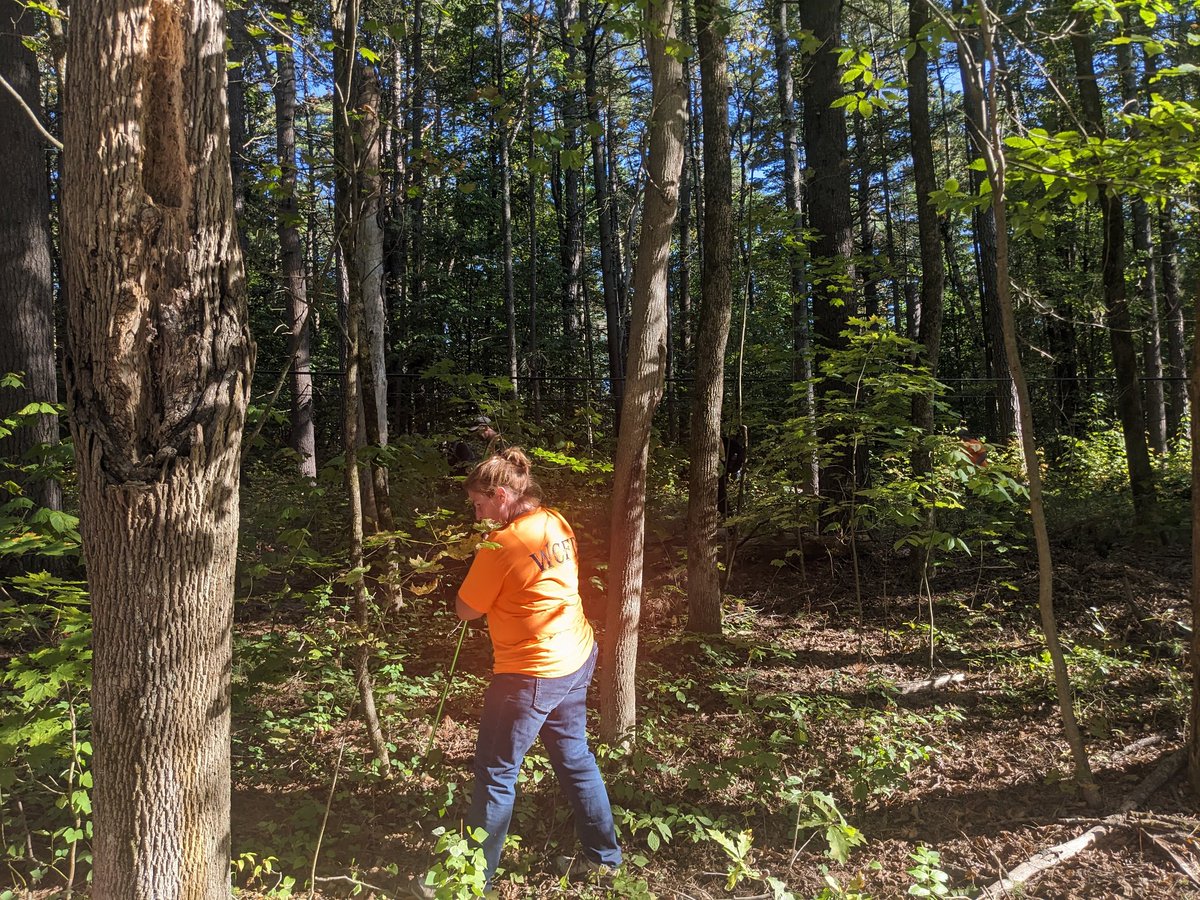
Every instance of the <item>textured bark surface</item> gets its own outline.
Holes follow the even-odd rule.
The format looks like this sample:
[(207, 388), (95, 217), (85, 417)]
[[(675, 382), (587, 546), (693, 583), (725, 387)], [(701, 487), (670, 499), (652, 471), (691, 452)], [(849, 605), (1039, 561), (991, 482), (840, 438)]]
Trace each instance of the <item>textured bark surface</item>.
[(704, 243), (707, 250), (702, 259), (701, 302), (697, 335), (691, 419), (688, 519), (688, 631), (719, 634), (722, 626), (720, 573), (718, 567), (717, 502), (724, 381), (725, 352), (730, 328), (732, 300), (732, 249), (733, 245), (731, 143), (728, 108), (729, 88), (728, 55), (725, 36), (727, 9), (715, 0), (699, 0), (696, 6), (703, 118), (704, 193), (706, 210)]
[(627, 736), (636, 722), (635, 675), (643, 581), (646, 472), (651, 423), (662, 393), (666, 354), (667, 293), (671, 236), (677, 211), (687, 111), (681, 63), (665, 51), (674, 34), (672, 0), (651, 0), (647, 12), (646, 42), (651, 74), (653, 114), (649, 124), (648, 176), (634, 281), (634, 301), (621, 428), (614, 467), (608, 611), (601, 696), (601, 734), (609, 743)]
[(296, 188), (297, 179), (295, 121), (297, 91), (294, 52), (290, 47), (277, 46), (275, 52), (276, 65), (275, 100), (277, 157), (280, 169), (280, 192), (277, 211), (277, 232), (280, 245), (281, 280), (289, 312), (292, 353), (291, 374), (291, 448), (297, 453), (299, 474), (314, 479), (317, 472), (310, 344), (311, 325)]
[[(0, 100), (0, 171), (5, 172), (6, 196), (0, 207), (0, 375), (15, 372), (24, 373), (21, 389), (0, 388), (0, 418), (6, 417), (34, 402), (56, 402), (58, 398), (55, 357), (53, 295), (51, 269), (50, 202), (46, 171), (46, 143), (24, 111), (7, 96)], [(23, 45), (22, 38), (35, 32), (35, 14), (14, 0), (0, 0), (0, 74), (22, 97), (31, 110), (41, 111), (37, 66), (34, 54)], [(20, 428), (0, 443), (0, 457), (16, 459), (38, 444), (58, 441), (58, 416), (39, 415), (31, 427)], [(55, 481), (25, 484), (33, 500), (41, 506), (61, 509), (61, 490)]]
[(840, 32), (842, 0), (813, 0), (800, 5), (801, 25), (812, 33), (821, 44), (809, 61), (803, 87), (804, 131), (808, 172), (809, 224), (814, 234), (812, 278), (814, 333), (823, 348), (841, 347), (845, 342), (841, 334), (854, 307), (853, 296), (854, 269), (852, 259), (854, 248), (851, 197), (851, 176), (844, 109), (832, 107), (843, 94), (838, 57), (843, 43)]
[(114, 899), (224, 898), (229, 896), (229, 700), (233, 583), (238, 518), (238, 464), (254, 352), (246, 321), (244, 274), (234, 223), (226, 107), (225, 31), (221, 6), (216, 0), (113, 0), (73, 5), (68, 54), (73, 111), (66, 121), (64, 205), (70, 336), (65, 370), (79, 477), (83, 540), (93, 611), (94, 896)]
[[(565, 85), (561, 95), (561, 112), (564, 131), (564, 153), (572, 158), (572, 164), (563, 167), (563, 233), (564, 293), (562, 299), (562, 317), (564, 350), (569, 355), (578, 353), (580, 321), (583, 306), (584, 226), (581, 196), (582, 152), (579, 148), (579, 129), (583, 115), (578, 88), (573, 80)], [(567, 73), (578, 71), (578, 50), (573, 27), (580, 22), (580, 0), (557, 0), (560, 35)], [(576, 156), (579, 164), (573, 164)]]
[(1183, 303), (1178, 252), (1179, 236), (1175, 226), (1176, 206), (1171, 200), (1159, 215), (1163, 290), (1168, 352), (1166, 363), (1166, 374), (1171, 378), (1167, 409), (1169, 440), (1174, 441), (1180, 436), (1181, 424), (1189, 409), (1186, 377), (1187, 373), (1185, 353), (1186, 343), (1183, 310)]

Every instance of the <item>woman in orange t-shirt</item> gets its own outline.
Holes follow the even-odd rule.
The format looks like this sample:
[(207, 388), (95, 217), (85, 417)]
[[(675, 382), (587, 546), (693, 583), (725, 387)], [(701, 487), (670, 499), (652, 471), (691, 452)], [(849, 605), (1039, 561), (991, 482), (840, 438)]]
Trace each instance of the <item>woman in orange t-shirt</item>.
[(583, 612), (575, 536), (568, 522), (557, 512), (542, 506), (526, 453), (515, 447), (499, 451), (476, 466), (465, 482), (477, 520), (494, 520), (503, 524), (487, 538), (500, 547), (480, 547), (455, 602), (458, 615), (467, 620), (486, 614), (495, 653), (494, 675), (485, 695), (474, 765), (475, 783), (467, 825), (484, 830), (488, 885), (493, 879), (512, 814), (518, 773), (525, 754), (540, 735), (560, 785), (573, 809), (576, 829), (585, 853), (580, 869), (616, 868), (622, 862), (607, 793), (586, 737), (586, 696), (596, 663), (597, 648), (592, 629)]

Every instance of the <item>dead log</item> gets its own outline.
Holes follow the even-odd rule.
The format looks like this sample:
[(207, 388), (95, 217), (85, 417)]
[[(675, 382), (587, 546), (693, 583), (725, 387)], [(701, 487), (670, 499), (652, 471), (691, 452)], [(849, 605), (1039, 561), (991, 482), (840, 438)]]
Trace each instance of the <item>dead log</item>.
[(995, 900), (1021, 891), (1026, 884), (1044, 872), (1090, 847), (1111, 830), (1130, 824), (1130, 813), (1143, 803), (1179, 770), (1185, 759), (1184, 751), (1180, 750), (1168, 754), (1143, 782), (1127, 795), (1116, 813), (1101, 819), (1099, 823), (1074, 839), (1039, 852), (1005, 876), (983, 889), (978, 900)]

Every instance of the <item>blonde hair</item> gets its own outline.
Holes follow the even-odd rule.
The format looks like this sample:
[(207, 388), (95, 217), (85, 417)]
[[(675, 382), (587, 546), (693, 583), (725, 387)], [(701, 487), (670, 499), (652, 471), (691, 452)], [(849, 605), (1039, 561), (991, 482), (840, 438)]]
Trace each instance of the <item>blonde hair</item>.
[(515, 502), (532, 509), (541, 503), (541, 488), (532, 476), (530, 459), (520, 447), (508, 447), (491, 455), (475, 466), (467, 477), (464, 485), (466, 490), (489, 495), (498, 487), (503, 487), (511, 496)]

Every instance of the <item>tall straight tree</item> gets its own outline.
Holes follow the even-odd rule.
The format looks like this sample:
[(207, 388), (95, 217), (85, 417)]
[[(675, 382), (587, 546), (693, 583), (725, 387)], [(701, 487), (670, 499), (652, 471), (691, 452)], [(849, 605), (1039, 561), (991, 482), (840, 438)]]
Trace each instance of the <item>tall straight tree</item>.
[[(801, 25), (812, 34), (816, 46), (803, 83), (804, 133), (808, 173), (809, 226), (814, 234), (811, 274), (814, 332), (820, 350), (836, 349), (846, 343), (842, 333), (854, 308), (854, 248), (851, 197), (851, 175), (844, 110), (833, 105), (843, 94), (838, 58), (842, 47), (841, 26), (842, 0), (813, 0), (800, 5)], [(846, 452), (825, 461), (819, 479), (822, 495), (834, 500), (845, 500), (854, 490), (854, 462)], [(831, 444), (837, 442), (837, 435), (824, 435)]]
[(701, 302), (695, 352), (691, 424), (688, 519), (688, 631), (719, 634), (722, 626), (720, 573), (718, 568), (717, 503), (724, 383), (725, 352), (730, 328), (732, 300), (732, 188), (728, 56), (726, 41), (728, 11), (719, 0), (697, 0), (696, 11), (702, 101), (705, 216), (704, 254), (701, 263)]
[[(917, 337), (924, 350), (924, 361), (933, 377), (937, 378), (942, 329), (945, 273), (938, 212), (930, 198), (937, 185), (933, 154), (929, 105), (928, 54), (923, 32), (929, 20), (927, 0), (909, 0), (909, 39), (911, 43), (907, 64), (909, 124), (916, 196), (921, 268)], [(932, 435), (934, 428), (933, 398), (926, 393), (913, 397), (913, 424), (927, 435)], [(918, 477), (932, 474), (933, 460), (927, 447), (923, 446), (915, 452), (913, 460), (914, 470)], [(915, 554), (921, 579), (926, 575), (927, 556)], [(929, 507), (929, 523), (932, 527), (933, 508)]]
[[(34, 53), (23, 44), (35, 31), (35, 13), (16, 0), (0, 1), (0, 75), (21, 97), (30, 112), (23, 110), (7, 95), (0, 103), (0, 168), (7, 175), (7, 199), (0, 207), (0, 374), (22, 372), (22, 388), (0, 388), (0, 418), (4, 418), (34, 402), (53, 403), (58, 399), (55, 357), (54, 300), (51, 268), (50, 203), (45, 161), (45, 140), (29, 117), (41, 109), (38, 70)], [(58, 441), (58, 416), (38, 415), (31, 427), (19, 429), (0, 443), (0, 454), (9, 459), (18, 459), (34, 445)], [(24, 485), (28, 495), (40, 506), (61, 509), (61, 488), (53, 479)]]
[[(335, 232), (346, 281), (345, 366), (343, 396), (343, 450), (346, 458), (345, 483), (349, 504), (349, 561), (351, 571), (362, 572), (364, 556), (363, 493), (356, 451), (361, 444), (360, 413), (362, 402), (361, 364), (362, 360), (361, 329), (364, 302), (358, 245), (363, 207), (360, 186), (365, 148), (352, 122), (351, 105), (358, 92), (355, 86), (359, 9), (358, 0), (332, 0), (332, 16), (334, 52), (334, 120)], [(370, 606), (366, 580), (360, 575), (353, 583), (352, 615), (360, 634), (353, 660), (360, 712), (376, 758), (385, 774), (390, 771), (390, 756), (377, 715), (370, 662), (369, 616)]]
[[(281, 284), (286, 298), (290, 325), (291, 371), (291, 448), (297, 455), (299, 472), (303, 477), (315, 478), (317, 471), (311, 364), (311, 340), (310, 310), (305, 273), (304, 251), (300, 233), (300, 217), (297, 196), (297, 161), (295, 123), (297, 88), (294, 49), (286, 39), (275, 47), (276, 75), (274, 90), (276, 126), (276, 149), (280, 171), (276, 226), (280, 249)], [(278, 4), (278, 12), (284, 14), (279, 26), (291, 34), (290, 8), (284, 4)]]
[(677, 211), (687, 113), (686, 95), (680, 61), (668, 50), (674, 38), (673, 0), (649, 0), (645, 14), (645, 42), (651, 77), (651, 111), (645, 195), (633, 287), (633, 305), (626, 384), (614, 471), (608, 609), (601, 698), (601, 733), (609, 743), (626, 738), (636, 722), (635, 676), (643, 582), (646, 482), (650, 433), (653, 416), (662, 395), (666, 355), (667, 294), (671, 238)]
[[(1147, 444), (1145, 416), (1139, 381), (1133, 322), (1127, 298), (1125, 280), (1125, 222), (1121, 198), (1113, 188), (1101, 185), (1099, 191), (1102, 220), (1102, 272), (1105, 309), (1116, 378), (1116, 403), (1122, 429), (1135, 516), (1143, 524), (1151, 522), (1156, 514), (1156, 499), (1152, 468)], [(1091, 14), (1079, 13), (1073, 23), (1070, 40), (1075, 65), (1084, 125), (1090, 137), (1103, 140), (1105, 136), (1104, 114), (1096, 73), (1090, 33)]]
[[(789, 287), (791, 295), (792, 357), (791, 381), (801, 384), (803, 400), (801, 412), (811, 423), (815, 422), (814, 388), (807, 287), (804, 255), (800, 252), (804, 223), (802, 200), (803, 196), (788, 19), (788, 6), (786, 0), (772, 0), (772, 35), (776, 74), (776, 91), (779, 110), (783, 155), (783, 178), (785, 202), (790, 220), (788, 253)], [(819, 488), (819, 462), (815, 452), (803, 470), (803, 487), (811, 497)]]
[(1186, 347), (1179, 259), (1179, 235), (1175, 224), (1177, 205), (1169, 199), (1159, 214), (1162, 277), (1168, 352), (1165, 374), (1171, 379), (1167, 407), (1169, 440), (1176, 441), (1180, 436), (1181, 425), (1188, 411), (1187, 372), (1185, 351)]
[(560, 40), (565, 57), (564, 81), (561, 92), (561, 115), (564, 133), (563, 150), (559, 157), (563, 170), (563, 230), (562, 251), (564, 292), (562, 299), (563, 351), (568, 357), (577, 351), (579, 325), (583, 304), (583, 207), (580, 195), (581, 188), (583, 153), (579, 146), (579, 128), (584, 115), (580, 103), (578, 79), (579, 52), (576, 34), (580, 24), (580, 0), (557, 0)]
[(497, 167), (500, 180), (499, 199), (501, 209), (502, 287), (505, 318), (508, 373), (514, 395), (519, 396), (518, 382), (519, 367), (513, 258), (511, 138), (509, 108), (506, 98), (504, 47), (505, 24), (503, 0), (494, 0), (493, 13), (493, 76), (497, 102), (492, 112), (497, 146)]
[(621, 275), (614, 216), (611, 211), (614, 201), (609, 190), (609, 174), (603, 138), (604, 126), (601, 120), (601, 101), (598, 71), (600, 49), (599, 24), (590, 24), (589, 7), (584, 0), (583, 16), (589, 23), (584, 34), (585, 105), (592, 163), (593, 189), (598, 224), (602, 287), (604, 300), (609, 380), (615, 409), (619, 411), (621, 407), (624, 370), (621, 305), (619, 286)]
[[(995, 391), (995, 439), (1007, 441), (1019, 432), (1020, 423), (1016, 413), (1015, 388), (1006, 357), (998, 298), (998, 280), (996, 258), (996, 228), (993, 208), (989, 207), (972, 213), (981, 307), (984, 324), (984, 342), (985, 358)], [(984, 99), (970, 75), (968, 59), (981, 56), (979, 36), (975, 29), (964, 26), (963, 39), (957, 57), (963, 91), (962, 97), (969, 163), (982, 158), (981, 136), (984, 132)], [(972, 168), (967, 173), (972, 195), (977, 195), (986, 175)], [(951, 0), (955, 14), (961, 13), (964, 0)]]
[(94, 896), (135, 900), (228, 898), (230, 846), (230, 690), (232, 611), (239, 505), (240, 446), (254, 353), (247, 323), (243, 265), (234, 225), (226, 101), (225, 21), (219, 0), (96, 0), (72, 5), (68, 57), (72, 111), (66, 122), (64, 208), (69, 337), (65, 372), (80, 489), (81, 525), (93, 613)]

